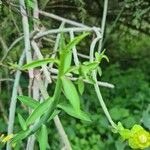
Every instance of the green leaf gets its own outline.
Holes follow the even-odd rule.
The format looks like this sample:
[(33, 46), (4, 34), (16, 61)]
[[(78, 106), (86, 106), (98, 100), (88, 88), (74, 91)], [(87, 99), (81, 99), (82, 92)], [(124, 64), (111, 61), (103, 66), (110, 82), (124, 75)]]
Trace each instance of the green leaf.
[(46, 150), (46, 149), (48, 142), (48, 136), (47, 127), (44, 125), (42, 125), (41, 130), (39, 136), (39, 142), (40, 150)]
[(63, 49), (62, 53), (64, 56), (64, 72), (66, 72), (69, 68), (71, 64), (72, 58), (72, 53), (71, 49), (76, 45), (84, 38), (88, 35), (90, 34), (88, 33), (83, 33), (83, 34), (76, 37), (71, 41), (70, 40), (69, 44), (67, 44), (64, 48), (64, 44), (63, 43), (64, 51)]
[(102, 71), (101, 67), (98, 67), (97, 69), (99, 76), (102, 76)]
[(53, 102), (53, 100), (51, 97), (49, 98), (35, 108), (34, 110), (28, 118), (26, 122), (27, 126), (28, 125), (32, 124), (35, 120), (42, 116), (48, 109)]
[(86, 74), (91, 72), (93, 70), (97, 69), (97, 68), (99, 64), (98, 62), (92, 62), (94, 63), (89, 62), (88, 64), (85, 64), (81, 66), (82, 73), (83, 71), (85, 75), (86, 72)]
[(78, 94), (76, 88), (72, 82), (73, 81), (71, 81), (65, 77), (60, 78), (62, 79), (62, 81), (64, 92), (66, 97), (70, 102), (73, 107), (76, 111), (80, 111), (80, 99)]
[(27, 130), (25, 131), (21, 131), (15, 135), (13, 139), (11, 140), (11, 144), (13, 144), (17, 142), (22, 140), (28, 136), (30, 132), (31, 131)]
[(79, 119), (86, 121), (91, 121), (91, 120), (87, 113), (84, 112), (80, 110), (81, 111), (76, 111), (71, 105), (67, 104), (58, 104), (58, 106), (57, 107), (63, 110), (68, 114), (71, 116), (76, 118)]
[(22, 70), (27, 70), (32, 69), (36, 67), (38, 67), (44, 65), (45, 65), (51, 62), (59, 64), (59, 60), (57, 59), (50, 58), (46, 58), (46, 59), (37, 60), (27, 64), (26, 63), (23, 67), (22, 65)]
[(27, 106), (33, 108), (31, 109), (35, 109), (40, 103), (32, 98), (27, 96), (17, 96), (17, 97), (21, 102)]
[(79, 72), (79, 66), (72, 66), (64, 73), (66, 74), (71, 72), (77, 74), (78, 76)]
[(92, 76), (88, 76), (88, 75), (84, 78), (91, 84), (95, 84), (96, 82), (93, 78)]
[(79, 78), (77, 84), (78, 82), (78, 89), (81, 95), (83, 94), (84, 90), (84, 81), (83, 80)]
[(69, 41), (69, 45), (68, 43), (65, 49), (65, 52), (68, 52), (76, 45), (83, 39), (90, 34), (88, 33), (83, 33), (83, 34), (76, 37), (70, 42)]
[(54, 118), (54, 117), (60, 113), (60, 110), (55, 109), (54, 111), (48, 120), (48, 122)]
[(99, 54), (97, 51), (95, 54), (96, 61), (100, 63), (103, 58), (107, 60), (108, 63), (109, 61), (108, 57), (104, 54), (105, 52), (105, 50), (104, 50)]
[(20, 124), (22, 129), (25, 130), (27, 129), (27, 126), (25, 121), (23, 117), (18, 113), (18, 117), (19, 121)]
[(65, 72), (70, 68), (72, 59), (72, 51), (70, 51), (65, 55), (64, 66), (64, 72)]
[[(64, 33), (62, 32), (61, 31), (60, 37), (59, 48), (59, 52), (62, 52), (65, 48), (66, 44), (65, 43)], [(63, 27), (62, 28), (63, 30)]]

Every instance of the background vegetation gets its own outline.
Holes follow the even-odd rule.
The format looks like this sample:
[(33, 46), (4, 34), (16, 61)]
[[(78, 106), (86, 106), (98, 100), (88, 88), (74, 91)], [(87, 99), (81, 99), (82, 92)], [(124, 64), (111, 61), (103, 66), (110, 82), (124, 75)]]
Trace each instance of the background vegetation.
[[(108, 11), (104, 38), (103, 49), (106, 48), (106, 53), (110, 60), (109, 64), (105, 62), (101, 65), (103, 72), (100, 80), (108, 82), (115, 85), (114, 89), (101, 88), (103, 97), (107, 105), (112, 117), (116, 122), (121, 121), (125, 127), (131, 128), (136, 123), (143, 124), (144, 127), (150, 130), (150, 60), (149, 62), (150, 54), (150, 9), (149, 0), (111, 0), (108, 5)], [(74, 150), (107, 150), (111, 149), (118, 150), (130, 150), (126, 143), (122, 143), (119, 137), (113, 134), (108, 127), (109, 124), (100, 106), (95, 93), (90, 84), (86, 84), (86, 91), (85, 91), (82, 99), (82, 103), (86, 111), (90, 113), (92, 119), (92, 123), (89, 123), (72, 118), (64, 113), (60, 114), (62, 123), (68, 135)], [(100, 26), (102, 18), (103, 6), (103, 0), (55, 0), (51, 1), (47, 0), (39, 0), (39, 8), (48, 12), (54, 13), (63, 17), (79, 21), (91, 26)], [(18, 2), (16, 1), (6, 1), (1, 1), (0, 8), (0, 59), (2, 59), (7, 49), (16, 38), (22, 35), (22, 30), (21, 17), (19, 13)], [(11, 90), (13, 85), (12, 81), (0, 81), (0, 133), (7, 134), (8, 111), (11, 95)], [(7, 78), (14, 78), (14, 73), (12, 70), (8, 70), (5, 65), (8, 65), (8, 62), (17, 62), (21, 52), (20, 51), (23, 47), (23, 43), (20, 43), (12, 49), (0, 67), (0, 79)], [(50, 145), (49, 149), (54, 150), (60, 149), (59, 144), (59, 136), (56, 132), (52, 121), (49, 126), (49, 133)], [(45, 27), (50, 29), (60, 27), (57, 21), (50, 20), (45, 17), (40, 24), (41, 27)], [(48, 50), (52, 48), (54, 43), (43, 42), (42, 49), (43, 54), (47, 54)], [(24, 93), (27, 93), (27, 74), (23, 74), (21, 84)], [(17, 107), (17, 112), (27, 115), (23, 111), (22, 107)], [(19, 130), (19, 124), (16, 116), (15, 131)], [(88, 46), (87, 49), (83, 49), (84, 53), (88, 53)], [(28, 14), (32, 13), (30, 9), (28, 9)], [(29, 25), (32, 29), (32, 20)], [(49, 38), (53, 41), (53, 37)], [(17, 105), (21, 105), (18, 102)]]

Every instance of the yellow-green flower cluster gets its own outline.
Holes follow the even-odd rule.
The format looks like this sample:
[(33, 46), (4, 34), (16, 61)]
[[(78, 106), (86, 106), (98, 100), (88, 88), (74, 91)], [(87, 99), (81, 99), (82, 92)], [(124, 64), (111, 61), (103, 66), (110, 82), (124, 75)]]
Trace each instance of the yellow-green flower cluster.
[(124, 128), (121, 124), (122, 123), (118, 123), (118, 131), (121, 136), (123, 139), (124, 140), (128, 140), (128, 142), (129, 146), (133, 149), (144, 149), (150, 147), (150, 133), (143, 128), (142, 126), (138, 125), (137, 124), (133, 126), (131, 130), (127, 129)]
[(0, 142), (5, 143), (13, 138), (13, 134), (11, 134), (6, 136), (5, 137), (3, 133), (0, 137)]

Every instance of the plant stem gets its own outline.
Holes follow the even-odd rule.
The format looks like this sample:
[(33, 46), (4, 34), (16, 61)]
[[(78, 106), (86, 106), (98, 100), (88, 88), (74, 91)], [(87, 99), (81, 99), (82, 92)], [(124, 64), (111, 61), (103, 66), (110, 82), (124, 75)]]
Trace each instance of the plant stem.
[(107, 13), (108, 4), (108, 0), (104, 0), (104, 4), (103, 15), (102, 19), (101, 30), (102, 32), (101, 33), (102, 37), (99, 42), (98, 49), (99, 54), (101, 52), (103, 39), (105, 28), (106, 21)]
[[(11, 100), (10, 104), (9, 113), (8, 129), (8, 135), (12, 133), (13, 133), (14, 122), (15, 116), (16, 105), (17, 95), (17, 90), (18, 88), (21, 75), (21, 71), (19, 70), (17, 70), (15, 77), (13, 88)], [(17, 65), (22, 66), (24, 61), (25, 56), (25, 52), (23, 52), (20, 58), (19, 63), (19, 64)], [(11, 148), (8, 141), (7, 146), (6, 150), (7, 148), (7, 150), (11, 150)]]
[(42, 15), (52, 18), (56, 20), (58, 20), (65, 23), (75, 26), (82, 27), (89, 27), (81, 23), (79, 23), (75, 21), (70, 20), (56, 15), (51, 13), (45, 12), (40, 10), (39, 13)]
[[(114, 88), (114, 85), (106, 82), (97, 81), (98, 86), (100, 86), (110, 88)], [(70, 80), (74, 81), (78, 80), (78, 78), (69, 76), (67, 76)], [(52, 80), (53, 79), (57, 79), (57, 76), (55, 75), (51, 75)], [(88, 81), (89, 80), (84, 79), (82, 80), (87, 83), (91, 84), (93, 84)]]
[[(79, 66), (80, 62), (78, 58), (76, 46), (75, 45), (72, 49), (73, 52), (74, 62), (76, 66)], [(74, 38), (74, 32), (72, 31), (70, 31), (70, 37), (72, 41)]]
[[(68, 138), (67, 134), (66, 134), (62, 125), (58, 116), (58, 115), (54, 117), (54, 121), (60, 136), (61, 136), (61, 139), (64, 144), (66, 149), (69, 150), (71, 150), (72, 149), (69, 141)], [(49, 96), (43, 82), (42, 81), (39, 75), (36, 76), (36, 77), (38, 85), (44, 98), (45, 99), (49, 98)]]
[(105, 103), (102, 97), (99, 87), (97, 83), (96, 73), (94, 70), (93, 75), (93, 77), (96, 82), (94, 85), (95, 90), (99, 101), (104, 112), (108, 120), (113, 128), (116, 128), (116, 125), (112, 119), (109, 113)]
[[(56, 84), (55, 90), (52, 98), (52, 101), (50, 109), (42, 116), (38, 122), (34, 124), (32, 128), (29, 129), (29, 133), (28, 136), (35, 133), (41, 126), (43, 124), (45, 124), (54, 111), (59, 101), (62, 87), (62, 83), (61, 78), (63, 76), (64, 72), (64, 64), (65, 56), (63, 53), (60, 57), (60, 61), (61, 63), (58, 68), (58, 78)], [(47, 91), (45, 90), (44, 89), (44, 84), (42, 88), (41, 87), (41, 92), (45, 94), (43, 95), (47, 96), (49, 95), (45, 93)], [(38, 75), (36, 75), (36, 78), (38, 82)], [(69, 150), (70, 150), (69, 146), (68, 149)], [(39, 85), (42, 86), (42, 84)]]
[[(39, 59), (43, 59), (43, 57), (37, 44), (35, 41), (32, 41), (31, 44), (38, 58)], [(50, 77), (50, 73), (48, 72), (47, 67), (46, 65), (42, 65), (43, 72), (48, 82), (51, 83), (52, 82)]]
[[(33, 62), (32, 61), (32, 56), (31, 52), (30, 39), (29, 26), (27, 14), (26, 10), (25, 1), (23, 0), (19, 0), (20, 5), (20, 9), (22, 17), (22, 23), (24, 35), (24, 39), (25, 47), (26, 57), (27, 63)], [(33, 69), (29, 70), (29, 75), (32, 79), (33, 77), (33, 70), (31, 70)]]
[(57, 29), (47, 30), (49, 31), (40, 32), (36, 35), (35, 35), (33, 39), (37, 39), (47, 35), (50, 34), (55, 34), (63, 32), (71, 32), (69, 31), (78, 32), (85, 32), (83, 31), (89, 32), (87, 31), (92, 32), (93, 32), (95, 28), (99, 31), (100, 31), (100, 28), (92, 27), (72, 27), (70, 28)]
[[(95, 90), (99, 101), (102, 108), (108, 120), (113, 128), (116, 128), (116, 125), (113, 121), (110, 115), (103, 99), (98, 85), (97, 77), (96, 73), (97, 75), (96, 71), (93, 71), (92, 73), (93, 79), (94, 79), (96, 83), (94, 85)], [(100, 37), (98, 32), (96, 31), (95, 31), (97, 35), (97, 36), (93, 41), (90, 48), (90, 61), (93, 62), (94, 60), (94, 51), (96, 43), (98, 42)]]

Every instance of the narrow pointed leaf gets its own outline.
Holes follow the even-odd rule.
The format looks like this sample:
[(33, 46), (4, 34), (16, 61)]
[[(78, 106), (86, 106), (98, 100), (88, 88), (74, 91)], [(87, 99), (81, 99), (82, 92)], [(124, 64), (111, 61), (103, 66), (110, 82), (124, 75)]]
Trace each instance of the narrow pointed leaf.
[(25, 131), (21, 131), (15, 135), (13, 139), (11, 140), (11, 144), (13, 144), (17, 142), (22, 140), (28, 136), (30, 132), (31, 131), (27, 130)]
[(24, 104), (29, 107), (33, 109), (35, 109), (40, 103), (34, 99), (30, 97), (26, 96), (18, 96), (17, 98)]
[(78, 79), (78, 90), (80, 93), (82, 95), (84, 91), (84, 81), (82, 79)]
[(98, 67), (99, 63), (98, 62), (94, 62), (92, 63), (91, 63), (84, 65), (81, 66), (81, 69), (84, 74), (88, 74), (89, 73), (93, 70), (94, 70)]
[(65, 77), (62, 77), (62, 81), (64, 92), (66, 97), (70, 102), (73, 107), (76, 111), (80, 111), (80, 99), (77, 91), (76, 88), (72, 82), (73, 81), (71, 81)]
[(25, 121), (23, 117), (18, 113), (18, 116), (19, 122), (23, 130), (26, 130), (27, 128), (26, 122)]
[(90, 34), (88, 33), (83, 33), (83, 34), (76, 37), (68, 44), (67, 45), (65, 51), (68, 52), (69, 51), (83, 39)]
[(51, 58), (47, 58), (45, 59), (37, 60), (30, 63), (26, 64), (22, 67), (23, 70), (27, 70), (32, 69), (36, 67), (38, 67), (44, 65), (45, 65), (51, 62), (59, 64), (59, 60)]
[[(66, 45), (65, 42), (64, 34), (65, 33), (61, 32), (60, 37), (59, 48), (59, 52), (62, 52), (62, 49), (63, 51)], [(63, 28), (62, 27), (62, 29), (63, 29)]]
[(66, 74), (72, 72), (75, 74), (79, 74), (79, 66), (72, 66), (64, 73)]
[(57, 107), (62, 109), (63, 110), (69, 115), (78, 119), (80, 119), (86, 121), (91, 121), (91, 120), (87, 113), (84, 112), (80, 110), (78, 113), (71, 105), (67, 104), (59, 104)]
[(65, 72), (70, 68), (72, 59), (72, 51), (68, 51), (70, 52), (66, 53), (64, 63), (64, 72)]
[(48, 142), (48, 136), (47, 127), (44, 125), (42, 125), (41, 130), (39, 136), (39, 142), (40, 150), (46, 150), (46, 149)]
[(42, 116), (48, 109), (50, 106), (50, 105), (53, 101), (52, 97), (51, 99), (50, 97), (49, 99), (45, 101), (36, 107), (34, 110), (28, 118), (26, 122), (27, 126), (28, 125), (32, 124), (35, 120)]
[(55, 109), (53, 113), (48, 120), (48, 122), (54, 118), (54, 117), (60, 113), (60, 110), (56, 109)]

